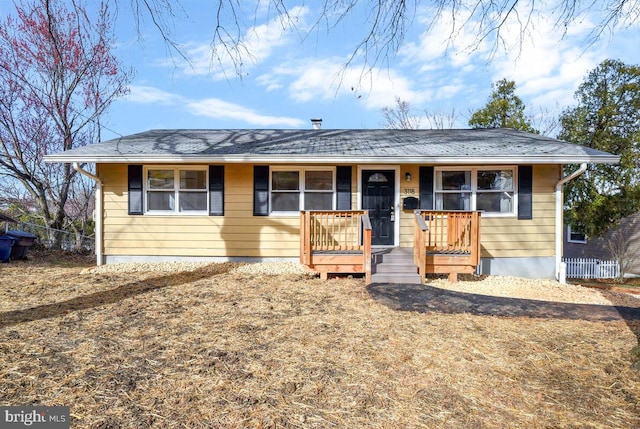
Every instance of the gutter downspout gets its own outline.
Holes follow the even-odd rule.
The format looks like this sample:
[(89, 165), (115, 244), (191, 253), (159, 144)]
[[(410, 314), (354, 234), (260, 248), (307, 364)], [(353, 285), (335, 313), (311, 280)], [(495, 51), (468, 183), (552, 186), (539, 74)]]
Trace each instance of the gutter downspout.
[(556, 240), (555, 259), (555, 268), (556, 280), (561, 281), (560, 274), (560, 270), (562, 258), (563, 240), (563, 195), (562, 186), (566, 183), (574, 179), (585, 172), (587, 168), (587, 163), (582, 163), (578, 169), (568, 176), (563, 177), (555, 186), (556, 218), (555, 221), (556, 231), (555, 235)]
[(103, 225), (102, 206), (102, 181), (96, 176), (81, 168), (77, 162), (73, 162), (73, 167), (75, 171), (95, 181), (96, 183), (96, 205), (95, 210), (96, 214), (95, 219), (95, 242), (96, 264), (99, 266), (103, 265), (102, 236)]

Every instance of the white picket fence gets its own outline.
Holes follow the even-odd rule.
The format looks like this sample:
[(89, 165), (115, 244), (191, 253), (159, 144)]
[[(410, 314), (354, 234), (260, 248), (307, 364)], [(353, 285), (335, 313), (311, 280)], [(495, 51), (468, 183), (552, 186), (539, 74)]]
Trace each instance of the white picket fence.
[(562, 260), (566, 265), (566, 277), (569, 278), (594, 279), (610, 279), (619, 277), (620, 273), (620, 268), (618, 262), (613, 260), (605, 261), (597, 259), (581, 258), (563, 258)]

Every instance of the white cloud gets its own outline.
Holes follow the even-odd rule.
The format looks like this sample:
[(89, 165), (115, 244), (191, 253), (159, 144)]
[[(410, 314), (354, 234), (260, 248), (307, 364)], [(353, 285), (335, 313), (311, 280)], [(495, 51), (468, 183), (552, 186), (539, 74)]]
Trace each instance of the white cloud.
[(479, 30), (479, 24), (471, 20), (470, 11), (459, 10), (455, 18), (450, 14), (442, 14), (434, 19), (434, 12), (433, 8), (425, 8), (418, 11), (417, 24), (427, 29), (417, 36), (417, 41), (407, 43), (399, 50), (399, 56), (405, 64), (418, 64), (427, 69), (449, 66), (460, 68), (469, 64), (473, 57), (486, 54), (489, 50), (487, 42), (478, 38)]
[[(507, 53), (502, 53), (493, 60), (492, 65), (494, 81), (503, 78), (514, 80), (518, 86), (517, 91), (519, 95), (530, 100), (532, 105), (543, 106), (551, 106), (558, 104), (565, 106), (571, 104), (573, 94), (588, 72), (607, 56), (604, 52), (598, 48), (599, 44), (594, 45), (587, 51), (583, 46), (585, 38), (592, 27), (581, 22), (570, 25), (564, 35), (558, 33), (551, 18), (544, 16), (537, 16), (530, 35), (519, 47), (521, 52), (515, 59)], [(514, 26), (508, 26), (507, 31), (512, 33), (519, 30)]]
[(203, 116), (218, 119), (225, 119), (245, 122), (252, 125), (261, 126), (276, 126), (301, 127), (305, 122), (297, 118), (262, 115), (253, 110), (240, 105), (213, 98), (203, 99), (204, 100), (190, 101), (186, 104), (187, 109), (194, 115)]
[(153, 105), (173, 106), (179, 108), (184, 108), (190, 113), (197, 116), (202, 116), (219, 119), (232, 120), (243, 122), (255, 126), (277, 126), (298, 127), (303, 125), (306, 122), (296, 118), (283, 116), (263, 115), (253, 110), (237, 104), (214, 98), (208, 98), (199, 100), (191, 99), (155, 88), (150, 86), (132, 86), (130, 94), (126, 101), (142, 104)]
[(256, 81), (259, 85), (264, 87), (269, 92), (284, 88), (284, 86), (277, 78), (271, 75), (265, 74), (258, 77)]
[(421, 102), (426, 99), (425, 95), (413, 89), (411, 80), (394, 69), (374, 68), (370, 70), (364, 70), (360, 67), (354, 66), (344, 66), (346, 59), (341, 57), (335, 57), (327, 59), (318, 59), (308, 58), (293, 62), (285, 63), (273, 69), (270, 74), (260, 76), (258, 82), (267, 88), (286, 87), (290, 98), (298, 103), (310, 103), (317, 100), (334, 100), (341, 97), (349, 97), (361, 100), (366, 109), (378, 109), (395, 104), (396, 97), (412, 102)]
[(465, 87), (465, 85), (461, 83), (454, 84), (446, 84), (439, 87), (436, 93), (436, 98), (441, 99), (450, 99), (454, 97), (463, 91)]
[[(397, 70), (393, 69), (388, 70), (376, 68), (371, 71), (369, 76), (365, 76), (360, 85), (361, 91), (366, 92), (365, 105), (370, 109), (380, 109), (386, 106), (394, 105), (396, 97), (414, 104), (422, 104), (429, 98), (426, 92), (416, 90), (412, 80)], [(359, 70), (351, 70), (353, 80), (359, 77)]]
[(291, 42), (291, 36), (295, 34), (296, 29), (301, 29), (305, 26), (304, 21), (305, 17), (308, 13), (307, 7), (292, 7), (286, 15), (280, 15), (266, 24), (253, 27), (248, 31), (245, 37), (245, 42), (248, 50), (258, 62), (262, 62), (273, 53), (274, 48), (283, 46)]
[[(266, 23), (250, 27), (241, 35), (238, 45), (228, 38), (219, 42), (215, 45), (209, 42), (186, 42), (182, 47), (189, 61), (183, 61), (177, 65), (179, 70), (186, 75), (197, 76), (209, 76), (215, 80), (221, 80), (235, 77), (237, 72), (242, 76), (271, 57), (276, 49), (291, 44), (298, 31), (305, 28), (305, 18), (308, 13), (308, 7), (292, 7), (287, 14), (278, 15)], [(175, 67), (175, 64), (163, 61), (164, 65)]]
[(170, 93), (152, 86), (133, 85), (129, 87), (131, 93), (127, 96), (127, 100), (135, 103), (163, 105), (172, 105), (181, 101), (183, 97), (177, 94)]

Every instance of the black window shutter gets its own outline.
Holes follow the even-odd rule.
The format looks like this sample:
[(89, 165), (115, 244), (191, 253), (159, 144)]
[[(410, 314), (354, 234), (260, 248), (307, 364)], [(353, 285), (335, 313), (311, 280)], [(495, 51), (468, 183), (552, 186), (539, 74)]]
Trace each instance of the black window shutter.
[(268, 216), (269, 204), (269, 166), (254, 166), (254, 216)]
[(216, 165), (210, 165), (209, 168), (209, 216), (224, 216), (224, 173), (225, 171), (224, 166)]
[(142, 165), (128, 165), (128, 215), (143, 215), (143, 169)]
[(352, 174), (352, 166), (339, 166), (336, 170), (337, 203), (336, 208), (338, 210), (351, 210), (352, 206), (351, 202), (352, 192), (351, 188)]
[(518, 167), (518, 219), (533, 219), (532, 210), (533, 180), (532, 165), (522, 165)]
[(434, 210), (434, 166), (422, 166), (419, 170), (419, 184), (420, 188), (419, 193), (419, 208), (423, 210)]

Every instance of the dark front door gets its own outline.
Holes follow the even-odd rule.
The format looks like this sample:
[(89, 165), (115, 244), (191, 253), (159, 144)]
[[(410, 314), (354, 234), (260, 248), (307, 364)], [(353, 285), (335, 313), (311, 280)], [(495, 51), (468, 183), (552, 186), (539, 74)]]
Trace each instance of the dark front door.
[(364, 170), (362, 174), (362, 187), (363, 191), (362, 206), (362, 210), (369, 210), (369, 215), (372, 227), (372, 245), (394, 245), (394, 223), (395, 219), (394, 204), (395, 200), (394, 193), (395, 185), (394, 187), (395, 170)]

